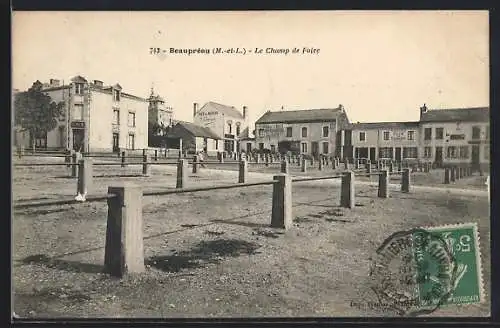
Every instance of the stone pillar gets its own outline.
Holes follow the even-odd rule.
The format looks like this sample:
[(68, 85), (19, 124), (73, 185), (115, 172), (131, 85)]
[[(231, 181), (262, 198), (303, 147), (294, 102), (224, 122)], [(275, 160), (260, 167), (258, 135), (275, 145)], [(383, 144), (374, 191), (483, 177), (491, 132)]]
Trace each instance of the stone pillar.
[(182, 158), (183, 158), (183, 142), (181, 137), (179, 140), (179, 159)]
[(281, 173), (288, 174), (289, 174), (289, 163), (285, 160), (284, 159), (281, 163)]
[(187, 176), (187, 160), (185, 159), (179, 159), (177, 166), (177, 177), (176, 188), (186, 188)]
[(354, 159), (355, 170), (359, 170), (359, 166), (360, 162), (359, 164), (359, 159), (357, 158)]
[(383, 198), (388, 198), (389, 196), (389, 192), (388, 188), (389, 184), (389, 175), (387, 170), (382, 170), (379, 175), (379, 176), (378, 197)]
[(93, 176), (93, 172), (92, 159), (87, 157), (79, 160), (78, 165), (79, 169), (78, 170), (77, 193), (77, 194), (86, 195), (90, 189), (92, 184)]
[(224, 163), (224, 154), (222, 152), (218, 152), (219, 158), (219, 163)]
[(444, 177), (444, 184), (449, 184), (450, 182), (450, 170), (449, 168), (445, 168)]
[(301, 172), (307, 172), (307, 160), (304, 158), (302, 158)]
[(450, 180), (451, 182), (455, 182), (456, 180), (456, 178), (455, 167), (451, 167), (450, 170)]
[(71, 165), (74, 152), (75, 154), (74, 150), (68, 150), (70, 149), (66, 150), (65, 163), (67, 163), (67, 168), (71, 168)]
[(239, 170), (238, 183), (245, 183), (247, 179), (248, 173), (248, 165), (246, 160), (244, 159), (239, 162)]
[(394, 169), (393, 161), (391, 160), (389, 163), (389, 173), (393, 173)]
[(337, 167), (337, 160), (335, 159), (333, 160), (332, 161), (332, 168), (334, 171)]
[(270, 159), (268, 158), (270, 157), (268, 153), (266, 153), (265, 156), (265, 165), (266, 167), (269, 166)]
[(126, 164), (126, 153), (127, 152), (123, 151), (121, 153), (121, 167), (125, 167), (126, 166), (125, 162)]
[(344, 168), (345, 170), (349, 170), (349, 162), (347, 158), (345, 159), (344, 160)]
[(407, 193), (410, 191), (410, 182), (411, 184), (410, 175), (410, 170), (408, 169), (404, 169), (402, 173), (401, 191)]
[(318, 162), (318, 170), (321, 171), (323, 167), (323, 160), (321, 157)]
[(354, 178), (355, 180), (354, 172), (348, 171), (343, 173), (341, 184), (340, 206), (347, 208), (355, 208)]
[(198, 155), (195, 155), (193, 158), (192, 169), (192, 173), (197, 173), (198, 169)]
[(398, 172), (402, 172), (403, 170), (402, 163), (400, 162), (398, 162), (398, 167), (397, 168)]
[(366, 169), (367, 177), (371, 177), (372, 169), (371, 162), (368, 160), (366, 163)]
[(150, 164), (148, 163), (150, 159), (149, 154), (145, 154), (144, 156), (143, 154), (143, 161), (142, 170), (142, 174), (145, 176), (149, 176), (150, 174)]
[(292, 224), (292, 180), (290, 175), (286, 174), (281, 174), (274, 176), (274, 180), (278, 182), (273, 184), (272, 207), (271, 227), (288, 229)]
[(157, 161), (158, 161), (158, 151), (159, 150), (155, 149), (154, 160)]
[(125, 184), (124, 186), (108, 188), (108, 193), (117, 195), (107, 200), (108, 206), (107, 227), (105, 249), (105, 257), (104, 261), (105, 271), (115, 277), (122, 277), (129, 273), (140, 273), (144, 272), (143, 226), (142, 217), (142, 189), (138, 186)]

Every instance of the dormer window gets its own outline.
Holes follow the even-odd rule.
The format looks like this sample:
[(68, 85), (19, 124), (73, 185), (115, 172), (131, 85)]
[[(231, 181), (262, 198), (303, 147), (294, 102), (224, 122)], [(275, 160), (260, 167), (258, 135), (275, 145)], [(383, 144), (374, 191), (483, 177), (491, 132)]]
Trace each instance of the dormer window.
[(120, 102), (120, 91), (118, 90), (113, 90), (113, 100), (118, 102), (119, 100)]
[(82, 83), (75, 83), (75, 94), (79, 95), (83, 95), (84, 84)]

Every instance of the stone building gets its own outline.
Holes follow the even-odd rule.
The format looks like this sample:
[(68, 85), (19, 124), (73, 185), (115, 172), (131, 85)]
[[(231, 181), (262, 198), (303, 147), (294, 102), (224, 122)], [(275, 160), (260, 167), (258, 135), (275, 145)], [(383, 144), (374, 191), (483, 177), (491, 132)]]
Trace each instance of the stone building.
[(489, 107), (458, 108), (454, 109), (440, 109), (430, 110), (424, 105), (420, 110), (420, 139), (421, 155), (423, 159), (431, 161), (443, 166), (452, 165), (467, 165), (471, 164), (476, 168), (481, 168), (485, 169), (489, 168), (490, 158), (490, 129)]
[[(148, 108), (148, 122), (149, 130), (159, 127), (158, 131), (149, 131), (153, 134), (164, 135), (167, 127), (171, 127), (174, 125), (173, 116), (173, 108), (166, 105), (165, 100), (159, 95), (154, 93), (152, 88), (150, 97), (148, 99), (149, 103)], [(159, 133), (152, 133), (157, 132)]]
[[(49, 83), (44, 84), (44, 91), (57, 103), (62, 101), (64, 105), (64, 113), (58, 122), (58, 126), (43, 137), (36, 140), (36, 146), (49, 149), (73, 149), (88, 152), (105, 152), (118, 151), (122, 149), (140, 149), (147, 148), (148, 117), (148, 100), (125, 92), (118, 83), (110, 86), (104, 86), (102, 81), (97, 80), (87, 81), (83, 76), (76, 76), (70, 80), (69, 84), (61, 84), (60, 80), (51, 79)], [(24, 137), (22, 144), (26, 147), (30, 147), (31, 142)]]
[(167, 134), (167, 138), (177, 140), (178, 144), (177, 149), (182, 148), (183, 153), (190, 154), (194, 154), (203, 151), (209, 156), (216, 156), (220, 149), (220, 137), (210, 129), (190, 122), (180, 121), (174, 125)]
[(342, 105), (337, 108), (284, 111), (268, 111), (264, 114), (256, 121), (255, 126), (256, 135), (255, 140), (256, 147), (260, 150), (268, 150), (272, 152), (292, 152), (309, 155), (316, 157), (321, 154), (338, 156), (340, 157), (349, 156), (353, 148), (343, 145), (349, 145), (351, 141), (344, 142), (343, 139), (349, 139), (350, 135), (344, 132), (349, 123), (348, 117)]
[(241, 134), (246, 127), (248, 127), (248, 108), (244, 105), (241, 112), (234, 107), (221, 104), (212, 101), (207, 103), (198, 109), (198, 103), (193, 103), (193, 120), (195, 124), (208, 128), (214, 132), (223, 142), (222, 149), (219, 150), (227, 153), (240, 152), (240, 138)]
[(420, 130), (419, 127), (419, 122), (378, 122), (374, 123), (359, 123), (351, 124), (350, 128), (352, 135), (352, 145), (354, 158), (364, 158), (373, 161), (380, 159), (407, 160), (418, 159), (419, 137)]

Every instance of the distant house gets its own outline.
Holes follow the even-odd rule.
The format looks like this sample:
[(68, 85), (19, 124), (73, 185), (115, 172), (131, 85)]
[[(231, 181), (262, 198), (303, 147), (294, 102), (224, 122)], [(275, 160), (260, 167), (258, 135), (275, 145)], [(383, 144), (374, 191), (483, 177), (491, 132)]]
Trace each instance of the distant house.
[(488, 168), (490, 161), (490, 133), (489, 128), (490, 112), (488, 107), (479, 107), (465, 108), (428, 110), (425, 104), (420, 109), (420, 144), (423, 149), (422, 154), (425, 159), (444, 165), (466, 165), (471, 164), (477, 168)]
[(350, 128), (352, 135), (352, 145), (354, 148), (354, 158), (365, 158), (374, 161), (380, 159), (394, 159), (398, 161), (405, 160), (418, 159), (419, 133), (419, 122), (410, 122), (384, 122), (362, 123), (351, 124)]
[(220, 139), (225, 141), (219, 151), (224, 151), (229, 153), (234, 152), (240, 152), (240, 138), (241, 134), (246, 127), (248, 127), (248, 109), (246, 106), (242, 106), (242, 110), (241, 112), (233, 106), (224, 105), (211, 101), (204, 104), (199, 110), (197, 102), (193, 104), (193, 123), (209, 128), (218, 135)]
[(272, 152), (282, 152), (291, 151), (316, 157), (321, 154), (330, 155), (334, 155), (340, 157), (351, 157), (352, 149), (350, 145), (350, 135), (345, 135), (344, 131), (349, 123), (348, 117), (342, 105), (336, 108), (284, 111), (268, 111), (257, 120), (255, 124), (256, 132), (255, 142), (259, 150), (269, 149)]
[(180, 121), (171, 128), (166, 137), (178, 141), (178, 146), (182, 141), (182, 150), (190, 154), (192, 154), (201, 151), (205, 151), (210, 156), (216, 156), (217, 152), (221, 151), (219, 143), (220, 137), (210, 129), (190, 122)]
[(251, 134), (248, 127), (247, 127), (241, 132), (239, 141), (240, 145), (240, 147), (239, 145), (240, 150), (250, 153), (254, 148), (255, 150), (255, 139), (252, 132)]

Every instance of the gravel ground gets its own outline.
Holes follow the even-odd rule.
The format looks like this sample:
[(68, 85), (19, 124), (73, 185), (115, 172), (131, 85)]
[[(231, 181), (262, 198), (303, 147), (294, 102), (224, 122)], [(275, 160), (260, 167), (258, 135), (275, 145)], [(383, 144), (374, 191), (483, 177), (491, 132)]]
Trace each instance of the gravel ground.
[[(489, 316), (490, 250), (489, 208), (486, 193), (480, 190), (481, 176), (458, 181), (472, 185), (467, 192), (440, 184), (424, 190), (417, 187), (409, 194), (401, 194), (394, 185), (389, 199), (376, 198), (376, 182), (356, 180), (356, 209), (339, 209), (339, 181), (299, 182), (293, 184), (293, 209), (294, 225), (290, 230), (270, 229), (272, 186), (261, 186), (144, 198), (143, 209), (146, 273), (118, 280), (101, 273), (103, 267), (107, 206), (105, 202), (15, 210), (13, 218), (13, 263), (14, 309), (21, 317), (228, 317), (285, 316), (395, 316), (392, 312), (355, 308), (350, 303), (376, 301), (368, 286), (369, 260), (376, 248), (392, 233), (414, 227), (476, 221), (479, 226), (486, 302), (478, 305), (448, 306), (437, 310), (430, 316)], [(65, 166), (28, 168), (16, 167), (13, 174), (13, 196), (16, 201), (74, 196), (76, 181), (67, 177), (69, 171)], [(117, 177), (141, 173), (141, 166), (101, 166), (94, 169), (95, 179), (90, 193), (95, 194), (106, 192), (108, 186), (119, 181), (133, 181), (148, 190), (175, 188), (175, 166), (154, 166), (150, 177)], [(237, 173), (218, 170), (201, 170), (197, 175), (189, 173), (191, 186), (236, 183)], [(270, 180), (273, 174), (252, 172), (249, 181)], [(63, 159), (29, 158), (13, 162), (61, 162)]]

